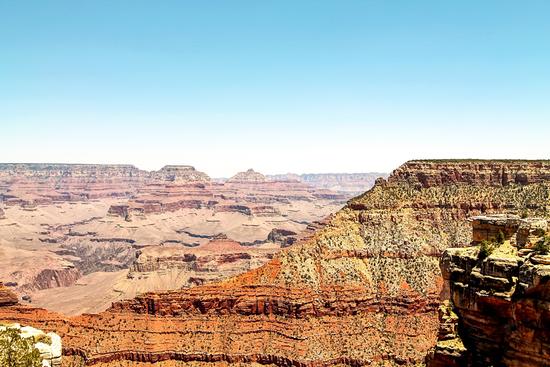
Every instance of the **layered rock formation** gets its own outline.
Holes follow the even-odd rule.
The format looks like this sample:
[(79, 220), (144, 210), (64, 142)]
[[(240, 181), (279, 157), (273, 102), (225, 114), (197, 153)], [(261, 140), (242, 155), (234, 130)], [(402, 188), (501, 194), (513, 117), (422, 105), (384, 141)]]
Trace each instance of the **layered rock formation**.
[[(341, 208), (349, 196), (319, 190), (300, 182), (273, 182), (252, 171), (243, 173), (235, 182), (224, 183), (212, 182), (207, 175), (189, 166), (166, 166), (157, 171), (144, 171), (128, 165), (4, 164), (0, 164), (0, 207), (5, 218), (0, 221), (0, 279), (17, 284), (12, 288), (24, 301), (69, 313), (103, 311), (112, 301), (150, 290), (178, 288), (191, 284), (211, 281), (256, 267), (268, 260), (264, 246), (269, 233), (274, 228), (299, 233), (312, 223)], [(132, 268), (142, 249), (172, 244), (183, 249), (193, 248), (197, 251), (218, 233), (222, 233), (248, 247), (241, 255), (217, 253), (217, 260), (208, 261), (207, 271), (187, 270), (185, 258), (175, 257), (164, 263), (171, 265), (131, 278), (121, 273)], [(71, 297), (72, 303), (65, 307), (56, 300)], [(279, 247), (278, 243), (268, 251), (273, 252)]]
[(151, 177), (157, 180), (175, 182), (210, 182), (210, 177), (206, 174), (196, 170), (193, 166), (183, 165), (167, 165), (162, 168), (158, 171), (151, 173)]
[(279, 246), (271, 246), (267, 245), (255, 247), (242, 245), (238, 242), (229, 239), (223, 235), (219, 235), (203, 245), (189, 248), (183, 247), (177, 244), (166, 244), (162, 246), (151, 246), (140, 249), (138, 257), (130, 267), (129, 278), (154, 277), (153, 271), (159, 274), (169, 274), (171, 278), (179, 279), (174, 284), (177, 289), (219, 280), (229, 276), (236, 275), (258, 267), (272, 258), (275, 253), (279, 250)]
[[(372, 190), (352, 200), (316, 233), (279, 253), (265, 265), (230, 279), (179, 291), (147, 293), (130, 300), (115, 302), (108, 312), (66, 319), (44, 311), (18, 306), (0, 308), (0, 320), (24, 320), (59, 331), (66, 341), (66, 353), (84, 356), (88, 364), (118, 365), (131, 360), (137, 365), (161, 361), (192, 365), (217, 363), (243, 364), (256, 363), (289, 366), (365, 365), (380, 366), (416, 365), (422, 363), (427, 352), (436, 342), (439, 325), (437, 313), (443, 282), (439, 268), (439, 255), (449, 246), (470, 244), (471, 232), (466, 219), (473, 215), (506, 211), (526, 215), (545, 214), (549, 200), (550, 183), (544, 179), (550, 172), (549, 165), (530, 161), (517, 162), (411, 161), (399, 168), (387, 181), (379, 180)], [(513, 180), (503, 179), (502, 172), (513, 172)], [(452, 314), (447, 325), (454, 332)]]
[(14, 305), (18, 303), (18, 299), (17, 296), (0, 282), (0, 307)]
[(191, 166), (166, 166), (158, 171), (143, 171), (131, 165), (66, 164), (11, 164), (1, 163), (0, 168), (0, 200), (7, 205), (23, 205), (48, 204), (53, 202), (94, 200), (104, 198), (127, 198), (135, 194), (138, 188), (153, 182), (170, 183), (209, 182), (210, 178), (205, 174), (196, 170)]
[[(480, 246), (448, 249), (442, 257), (441, 266), (447, 292), (450, 296), (450, 303), (446, 303), (442, 309), (442, 321), (437, 345), (429, 363), (430, 367), (457, 366), (550, 366), (550, 335), (548, 327), (550, 323), (550, 255), (547, 254), (550, 248), (550, 239), (544, 237), (547, 233), (547, 221), (540, 218), (521, 219), (513, 216), (486, 216), (473, 218), (474, 241), (485, 233), (489, 233)], [(497, 237), (494, 233), (504, 233), (505, 239), (500, 235), (500, 243), (495, 242)]]

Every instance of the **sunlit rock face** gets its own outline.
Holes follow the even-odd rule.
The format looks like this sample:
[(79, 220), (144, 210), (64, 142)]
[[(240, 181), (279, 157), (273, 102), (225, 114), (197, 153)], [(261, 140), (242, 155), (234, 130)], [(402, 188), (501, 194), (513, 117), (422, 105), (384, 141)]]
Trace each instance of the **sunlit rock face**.
[(18, 303), (18, 299), (17, 296), (0, 282), (0, 307), (5, 306), (10, 306)]
[(473, 217), (474, 247), (452, 248), (445, 251), (441, 260), (441, 268), (450, 299), (440, 310), (441, 325), (437, 345), (429, 359), (429, 367), (458, 366), (550, 366), (550, 334), (548, 327), (550, 320), (550, 257), (548, 253), (549, 243), (546, 218), (523, 218), (507, 215)]

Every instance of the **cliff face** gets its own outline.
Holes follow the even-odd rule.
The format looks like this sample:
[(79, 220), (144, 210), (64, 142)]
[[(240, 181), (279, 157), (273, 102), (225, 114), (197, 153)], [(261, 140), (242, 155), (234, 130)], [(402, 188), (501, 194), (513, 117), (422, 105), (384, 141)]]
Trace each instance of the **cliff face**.
[[(521, 219), (509, 216), (481, 217), (473, 219), (474, 237), (487, 233), (503, 233), (502, 244), (492, 244), (490, 252), (480, 246), (448, 249), (442, 257), (441, 268), (451, 301), (442, 307), (441, 314), (442, 321), (438, 342), (429, 366), (433, 367), (454, 366), (550, 366), (550, 332), (548, 328), (550, 321), (550, 255), (540, 253), (545, 252), (547, 227), (546, 221), (541, 219)], [(494, 241), (496, 237), (489, 235), (485, 240)]]
[(141, 170), (131, 165), (71, 164), (42, 164), (24, 163), (18, 164), (0, 163), (0, 201), (4, 201), (8, 205), (23, 205), (46, 204), (63, 201), (78, 201), (93, 200), (103, 198), (127, 198), (136, 193), (139, 188), (149, 183), (154, 182), (170, 183), (175, 182), (206, 182), (210, 180), (208, 176), (190, 166), (167, 166), (158, 171), (147, 171)]
[[(60, 319), (50, 314), (34, 321), (40, 323), (47, 318), (67, 339), (67, 352), (85, 355), (89, 363), (114, 363), (121, 360), (149, 362), (172, 360), (193, 363), (227, 362), (306, 366), (322, 366), (335, 364), (385, 366), (414, 365), (422, 362), (427, 352), (436, 342), (439, 324), (437, 314), (443, 282), (438, 263), (441, 252), (451, 245), (471, 243), (471, 232), (465, 218), (482, 213), (505, 211), (531, 215), (544, 213), (549, 199), (550, 183), (544, 179), (550, 172), (550, 166), (536, 162), (478, 162), (465, 166), (464, 162), (413, 162), (401, 166), (387, 181), (379, 180), (372, 190), (352, 200), (315, 234), (282, 251), (265, 265), (228, 280), (179, 291), (148, 293), (132, 299), (115, 303), (108, 312), (71, 319)], [(29, 318), (34, 311), (13, 307), (0, 311), (0, 319)], [(504, 171), (526, 179), (508, 181), (488, 179), (485, 172)], [(93, 324), (94, 331), (78, 331)]]
[(18, 299), (17, 296), (0, 282), (0, 307), (14, 305), (18, 303)]
[(531, 161), (527, 162), (522, 160), (416, 160), (411, 161), (395, 170), (389, 180), (393, 182), (404, 181), (415, 182), (426, 188), (446, 184), (469, 184), (491, 186), (505, 186), (513, 184), (524, 185), (545, 182), (550, 180), (550, 160)]

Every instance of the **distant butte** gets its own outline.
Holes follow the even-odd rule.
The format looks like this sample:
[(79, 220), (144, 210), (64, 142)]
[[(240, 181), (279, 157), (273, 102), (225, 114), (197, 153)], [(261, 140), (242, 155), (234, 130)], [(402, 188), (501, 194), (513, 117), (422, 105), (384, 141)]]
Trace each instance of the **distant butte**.
[(229, 183), (262, 183), (267, 181), (267, 177), (262, 174), (253, 170), (254, 169), (248, 169), (247, 171), (241, 172), (238, 173), (226, 181)]

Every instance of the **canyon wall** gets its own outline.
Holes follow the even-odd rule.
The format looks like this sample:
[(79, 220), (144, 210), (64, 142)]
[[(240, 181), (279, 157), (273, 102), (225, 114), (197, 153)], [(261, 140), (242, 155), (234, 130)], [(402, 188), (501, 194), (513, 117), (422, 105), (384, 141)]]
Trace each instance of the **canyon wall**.
[(437, 344), (429, 361), (429, 367), (459, 366), (466, 367), (499, 366), (518, 367), (550, 366), (550, 269), (549, 242), (546, 219), (522, 219), (512, 216), (478, 217), (473, 220), (473, 232), (507, 233), (506, 238), (500, 237), (502, 243), (495, 242), (495, 236), (490, 236), (491, 250), (487, 251), (487, 241), (480, 246), (461, 248), (452, 248), (445, 251), (441, 260), (441, 268), (450, 300), (441, 307), (440, 316), (442, 320)]

